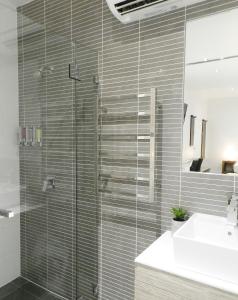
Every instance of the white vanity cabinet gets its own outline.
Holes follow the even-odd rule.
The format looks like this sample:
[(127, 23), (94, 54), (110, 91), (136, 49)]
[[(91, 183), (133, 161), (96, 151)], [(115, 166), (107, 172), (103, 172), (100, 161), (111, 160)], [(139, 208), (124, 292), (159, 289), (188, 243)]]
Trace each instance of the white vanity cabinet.
[(201, 274), (201, 273), (185, 269), (178, 266), (175, 262), (174, 256), (173, 239), (170, 232), (166, 232), (140, 255), (135, 259), (135, 300), (238, 300), (238, 286), (234, 284)]
[(231, 294), (209, 286), (204, 285), (200, 283), (179, 277), (172, 274), (138, 265), (136, 266), (135, 287), (135, 300), (238, 300), (238, 295)]

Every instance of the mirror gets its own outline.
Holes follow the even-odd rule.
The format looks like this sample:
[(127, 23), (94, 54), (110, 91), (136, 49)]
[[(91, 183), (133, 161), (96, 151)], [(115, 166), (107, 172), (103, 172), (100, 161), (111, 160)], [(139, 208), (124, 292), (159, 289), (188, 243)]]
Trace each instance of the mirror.
[(186, 171), (220, 173), (238, 173), (238, 9), (234, 9), (228, 11), (188, 21), (186, 25), (186, 45), (184, 99), (183, 149), (183, 155), (182, 170)]

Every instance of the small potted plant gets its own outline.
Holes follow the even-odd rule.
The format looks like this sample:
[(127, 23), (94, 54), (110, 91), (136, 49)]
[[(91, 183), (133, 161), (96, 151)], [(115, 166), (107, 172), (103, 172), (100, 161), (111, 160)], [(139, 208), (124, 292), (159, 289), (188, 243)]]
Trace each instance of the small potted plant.
[(187, 221), (188, 217), (188, 212), (184, 209), (180, 207), (173, 207), (171, 210), (172, 216), (173, 214), (172, 227), (172, 233), (173, 233), (177, 230)]

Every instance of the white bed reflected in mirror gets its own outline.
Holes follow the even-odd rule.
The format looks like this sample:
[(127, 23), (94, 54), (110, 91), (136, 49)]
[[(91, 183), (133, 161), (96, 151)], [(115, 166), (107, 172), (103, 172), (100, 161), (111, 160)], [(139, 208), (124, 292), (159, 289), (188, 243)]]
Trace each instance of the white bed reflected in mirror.
[(182, 167), (183, 171), (205, 172), (216, 173), (231, 173), (238, 172), (238, 133), (236, 129), (238, 128), (238, 9), (232, 10), (198, 19), (187, 22), (186, 29), (186, 44), (184, 108), (183, 149), (183, 160)]

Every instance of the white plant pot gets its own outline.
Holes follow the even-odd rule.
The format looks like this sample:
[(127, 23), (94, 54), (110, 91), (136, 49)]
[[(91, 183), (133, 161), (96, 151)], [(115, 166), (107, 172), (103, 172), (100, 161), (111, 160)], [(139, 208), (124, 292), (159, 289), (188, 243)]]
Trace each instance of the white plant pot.
[(183, 221), (177, 221), (173, 219), (172, 222), (171, 227), (171, 231), (173, 235), (186, 221), (187, 220)]

